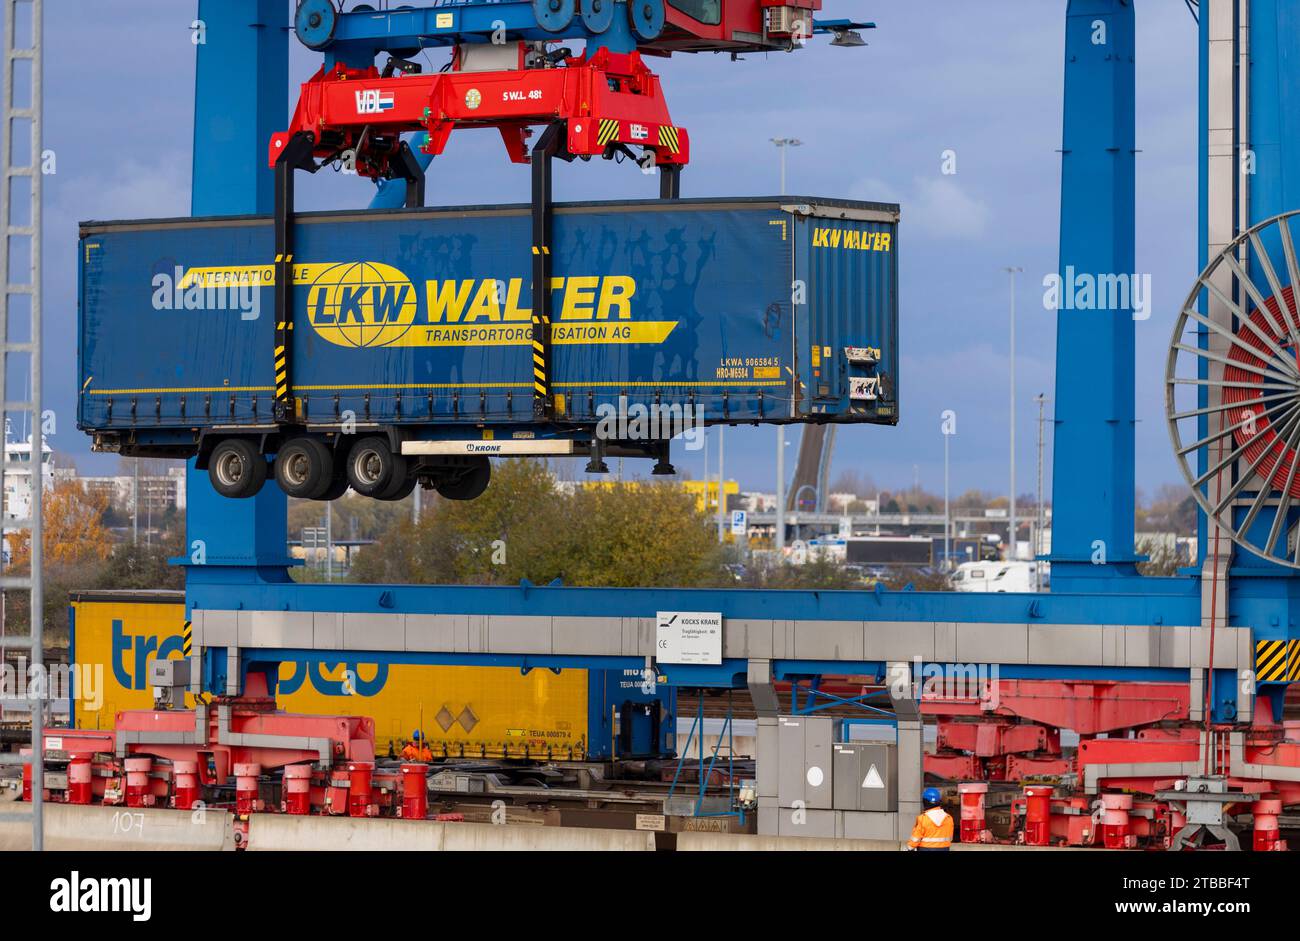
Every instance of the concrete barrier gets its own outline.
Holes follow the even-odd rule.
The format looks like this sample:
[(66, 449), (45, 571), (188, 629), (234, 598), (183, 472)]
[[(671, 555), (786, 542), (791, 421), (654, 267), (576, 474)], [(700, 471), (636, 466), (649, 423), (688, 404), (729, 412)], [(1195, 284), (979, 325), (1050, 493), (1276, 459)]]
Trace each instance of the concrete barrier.
[(881, 852), (896, 852), (902, 850), (905, 845), (894, 841), (803, 837), (783, 837), (768, 835), (726, 834), (720, 833), (687, 831), (677, 834), (676, 849), (683, 852), (718, 851), (757, 851), (761, 852), (808, 851), (820, 852), (831, 851)]
[(614, 830), (574, 827), (496, 826), (485, 824), (446, 824), (444, 849), (451, 851), (478, 851), (485, 850), (508, 851), (655, 851), (654, 833), (629, 830)]
[[(891, 841), (801, 837), (784, 837), (764, 835), (729, 834), (691, 831), (677, 834), (677, 851), (817, 851), (897, 852), (906, 850), (906, 844)], [(1093, 848), (1060, 846), (1046, 847), (1033, 847), (999, 844), (955, 844), (950, 848), (954, 852), (1032, 852), (1054, 851), (1065, 852), (1078, 851)]]
[[(197, 812), (157, 809), (135, 810), (123, 807), (81, 806), (46, 804), (44, 808), (44, 849), (59, 851), (211, 851), (234, 850), (232, 816), (229, 812), (214, 810)], [(0, 851), (22, 851), (31, 849), (31, 805), (27, 803), (0, 803)]]
[(298, 816), (256, 814), (250, 818), (248, 851), (308, 850), (312, 851), (654, 851), (654, 834), (633, 831), (437, 822), (376, 818), (357, 820), (344, 817)]

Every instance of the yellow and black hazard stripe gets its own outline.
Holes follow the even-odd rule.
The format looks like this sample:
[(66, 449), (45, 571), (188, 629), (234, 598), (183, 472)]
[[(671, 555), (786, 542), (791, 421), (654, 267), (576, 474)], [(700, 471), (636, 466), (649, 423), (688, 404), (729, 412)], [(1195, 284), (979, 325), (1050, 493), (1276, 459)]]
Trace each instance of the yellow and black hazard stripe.
[(661, 126), (659, 130), (659, 145), (674, 154), (680, 153), (680, 148), (679, 132), (676, 127), (668, 126)]
[(544, 400), (549, 398), (549, 382), (546, 345), (544, 337), (549, 333), (549, 318), (542, 315), (535, 314), (533, 318), (532, 343), (533, 351), (534, 381), (535, 398)]
[[(544, 309), (535, 306), (532, 321), (531, 339), (534, 374), (534, 400), (541, 409), (549, 407), (550, 392), (548, 367), (550, 332), (550, 319)], [(537, 266), (547, 273), (541, 283), (549, 282), (549, 274), (550, 248), (545, 245), (533, 245), (532, 250)]]
[(1300, 640), (1271, 640), (1255, 642), (1255, 670), (1257, 682), (1291, 682), (1300, 680)]
[[(288, 415), (292, 411), (288, 406), (290, 398), (291, 348), (291, 332), (294, 327), (288, 301), (291, 294), (287, 292), (282, 304), (284, 308), (283, 319), (278, 318), (275, 327), (274, 371), (275, 401), (279, 407), (277, 411), (282, 417)], [(293, 254), (277, 254), (275, 261), (277, 276), (277, 285), (292, 285), (292, 268)]]
[(183, 642), (182, 653), (185, 658), (191, 656), (192, 648), (192, 622), (188, 620), (184, 623), (182, 637)]
[(620, 126), (620, 121), (616, 119), (601, 119), (599, 124), (598, 137), (598, 145), (603, 147), (614, 141), (619, 136)]

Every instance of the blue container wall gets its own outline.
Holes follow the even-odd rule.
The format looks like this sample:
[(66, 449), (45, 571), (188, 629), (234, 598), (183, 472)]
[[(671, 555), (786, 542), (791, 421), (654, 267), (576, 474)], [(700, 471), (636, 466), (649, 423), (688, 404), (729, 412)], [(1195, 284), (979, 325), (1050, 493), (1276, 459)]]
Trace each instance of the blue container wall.
[[(801, 413), (848, 414), (852, 409), (849, 379), (854, 376), (880, 378), (882, 398), (871, 410), (882, 419), (892, 417), (896, 422), (899, 397), (897, 224), (801, 216), (797, 218), (796, 284), (808, 290), (808, 303), (801, 306), (793, 356), (801, 383)], [(871, 348), (880, 351), (880, 364), (869, 368), (850, 363), (844, 353), (846, 347)]]
[[(675, 687), (658, 685), (651, 691), (645, 691), (642, 671), (637, 669), (609, 670), (591, 669), (589, 673), (588, 698), (588, 754), (594, 758), (644, 758), (674, 755), (677, 748), (676, 733), (677, 691)], [(625, 722), (631, 731), (630, 740), (625, 743), (620, 729)]]
[[(563, 397), (565, 417), (592, 421), (600, 405), (626, 395), (634, 399), (700, 405), (710, 421), (785, 420), (815, 410), (843, 420), (894, 422), (887, 407), (848, 401), (845, 368), (836, 370), (823, 396), (809, 400), (807, 355), (797, 331), (812, 330), (838, 361), (844, 344), (879, 346), (896, 376), (896, 274), (893, 223), (837, 221), (844, 247), (822, 251), (808, 247), (820, 220), (792, 216), (775, 201), (698, 201), (657, 204), (590, 204), (556, 209), (552, 388)], [(298, 235), (294, 387), (310, 421), (331, 421), (343, 409), (381, 422), (531, 422), (532, 362), (528, 339), (531, 299), (528, 214), (522, 206), (505, 208), (301, 216)], [(272, 394), (272, 227), (265, 217), (84, 226), (82, 244), (81, 425), (94, 429), (268, 421)], [(803, 277), (810, 301), (797, 315), (791, 283)], [(177, 271), (210, 287), (210, 291), (176, 291)], [(232, 277), (246, 279), (242, 290), (217, 289)], [(797, 374), (803, 381), (797, 402), (791, 390)]]

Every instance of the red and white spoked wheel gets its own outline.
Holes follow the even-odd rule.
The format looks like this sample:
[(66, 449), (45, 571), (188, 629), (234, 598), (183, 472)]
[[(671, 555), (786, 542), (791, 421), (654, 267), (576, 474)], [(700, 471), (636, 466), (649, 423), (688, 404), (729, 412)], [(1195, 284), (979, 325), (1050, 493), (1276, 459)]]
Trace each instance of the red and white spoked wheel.
[(1300, 211), (1272, 218), (1248, 230), (1212, 259), (1189, 294), (1178, 317), (1171, 344), (1166, 375), (1166, 411), (1176, 456), (1198, 504), (1236, 544), (1266, 559), (1300, 569), (1300, 346), (1300, 268), (1292, 226)]

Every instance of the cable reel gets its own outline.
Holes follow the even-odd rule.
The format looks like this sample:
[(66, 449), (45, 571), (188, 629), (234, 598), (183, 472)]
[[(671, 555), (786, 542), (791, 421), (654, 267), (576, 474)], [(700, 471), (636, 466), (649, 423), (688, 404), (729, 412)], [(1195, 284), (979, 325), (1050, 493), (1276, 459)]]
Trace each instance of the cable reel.
[(1170, 346), (1166, 375), (1166, 414), (1176, 458), (1199, 506), (1240, 547), (1271, 562), (1300, 570), (1300, 258), (1295, 250), (1299, 210), (1270, 218), (1245, 231), (1211, 260), (1194, 285), (1178, 316)]

